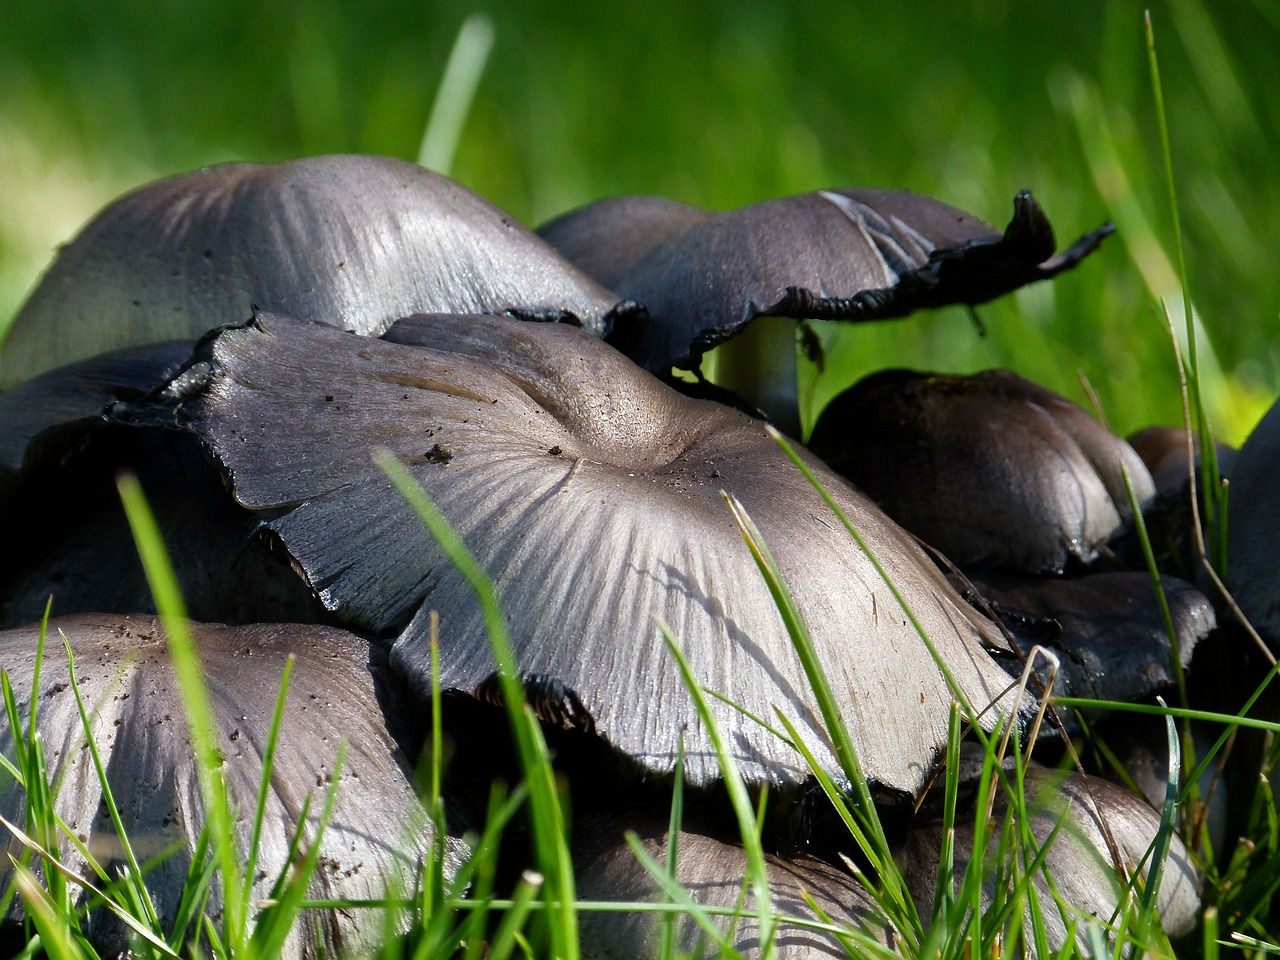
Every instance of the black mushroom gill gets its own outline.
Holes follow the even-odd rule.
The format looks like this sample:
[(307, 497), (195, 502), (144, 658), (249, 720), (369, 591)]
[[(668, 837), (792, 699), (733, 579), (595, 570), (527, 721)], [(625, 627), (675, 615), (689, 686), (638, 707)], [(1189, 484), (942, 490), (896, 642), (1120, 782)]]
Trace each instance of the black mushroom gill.
[(455, 182), (414, 164), (384, 156), (314, 156), (279, 164), (228, 163), (146, 184), (103, 209), (59, 254), (16, 317), (0, 357), (0, 387), (98, 352), (161, 340), (195, 338), (218, 324), (245, 320), (255, 308), (280, 311), (376, 337), (395, 319), (415, 312), (500, 313), (507, 311), (548, 319), (571, 318), (602, 336), (619, 299), (573, 266), (510, 215)]
[[(261, 901), (294, 860), (292, 836), (300, 830), (303, 850), (318, 837), (320, 864), (305, 893), (309, 899), (373, 900), (411, 887), (431, 846), (433, 829), (410, 784), (410, 763), (392, 735), (384, 716), (409, 717), (402, 690), (379, 647), (342, 630), (302, 625), (191, 625), (212, 710), (212, 733), (230, 803), (241, 811), (231, 822), (239, 862), (247, 862), (275, 704), (287, 658), (296, 657), (277, 735), (273, 766), (264, 800), (252, 897)], [(134, 853), (140, 862), (151, 862), (145, 883), (166, 932), (178, 916), (196, 844), (209, 814), (200, 786), (179, 686), (162, 629), (155, 617), (94, 614), (53, 619), (33, 703), (38, 627), (0, 632), (0, 655), (24, 721), (33, 711), (56, 792), (55, 811), (109, 877), (127, 869), (126, 856), (102, 798), (104, 792), (85, 742), (91, 734)], [(278, 954), (290, 960), (354, 952), (378, 944), (390, 929), (381, 913), (363, 908), (318, 912), (291, 932)], [(101, 907), (91, 912), (84, 931), (103, 956), (128, 955), (132, 934), (109, 910)], [(12, 823), (24, 823), (27, 799), (19, 782), (0, 775), (0, 813)], [(81, 876), (95, 876), (79, 849), (62, 839), (62, 862)], [(446, 838), (444, 872), (451, 877), (462, 860), (462, 843)], [(208, 888), (207, 916), (218, 917), (224, 899), (221, 875)], [(322, 836), (317, 833), (326, 793), (336, 781), (333, 812)], [(0, 753), (13, 756), (13, 729), (0, 724)], [(19, 857), (20, 842), (6, 831), (0, 849)], [(61, 643), (64, 634), (75, 659), (75, 684)], [(11, 866), (7, 855), (0, 867), (0, 883), (8, 884)], [(86, 734), (76, 695), (86, 704), (90, 734)], [(20, 898), (10, 904), (9, 922), (21, 914)], [(78, 885), (74, 896), (90, 899)], [(314, 797), (304, 819), (307, 795)]]
[[(795, 471), (757, 421), (718, 405), (682, 397), (582, 330), (479, 317), (420, 317), (398, 322), (383, 341), (354, 337), (332, 328), (265, 315), (211, 336), (165, 396), (116, 408), (120, 420), (196, 434), (229, 483), (236, 499), (280, 539), (298, 569), (340, 621), (395, 639), (393, 659), (421, 689), (429, 684), (426, 603), (441, 614), (443, 684), (469, 693), (487, 683), (494, 666), (475, 597), (369, 457), (378, 446), (390, 450), (438, 505), (498, 587), (522, 671), (552, 679), (590, 711), (596, 731), (648, 771), (670, 772), (683, 736), (688, 780), (707, 785), (720, 777), (712, 750), (664, 646), (657, 621), (669, 624), (701, 683), (763, 718), (786, 710), (828, 771), (836, 772), (812, 694), (774, 604), (721, 497), (722, 489), (739, 498), (760, 528), (808, 621), (869, 778), (892, 795), (916, 794), (945, 743), (952, 692), (888, 589), (803, 477)], [(810, 464), (891, 571), (970, 703), (980, 711), (1006, 687), (1007, 679), (983, 648), (996, 638), (989, 623), (960, 599), (913, 542), (864, 498), (811, 458)], [(797, 783), (808, 774), (798, 754), (733, 708), (716, 704), (716, 716), (739, 763), (754, 782)]]

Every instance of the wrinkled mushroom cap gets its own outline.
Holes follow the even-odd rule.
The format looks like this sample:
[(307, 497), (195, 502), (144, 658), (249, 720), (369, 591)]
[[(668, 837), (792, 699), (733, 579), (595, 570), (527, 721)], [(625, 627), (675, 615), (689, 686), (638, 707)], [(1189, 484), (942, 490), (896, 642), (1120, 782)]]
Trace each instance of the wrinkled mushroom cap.
[[(720, 776), (710, 744), (662, 640), (658, 621), (668, 624), (702, 684), (768, 719), (776, 706), (789, 713), (825, 768), (842, 779), (822, 732), (816, 704), (771, 597), (721, 497), (722, 489), (736, 495), (752, 514), (805, 616), (869, 778), (890, 792), (915, 793), (944, 744), (952, 695), (930, 654), (867, 559), (757, 421), (721, 406), (680, 396), (594, 338), (570, 327), (439, 316), (405, 321), (391, 332), (401, 343), (363, 340), (329, 328), (265, 316), (211, 338), (167, 400), (126, 413), (139, 423), (175, 423), (200, 437), (246, 507), (262, 516), (330, 610), (346, 622), (397, 638), (394, 661), (425, 691), (430, 680), (426, 610), (441, 613), (441, 678), (446, 687), (474, 691), (495, 669), (476, 597), (369, 457), (383, 446), (411, 471), (495, 582), (522, 670), (552, 678), (577, 693), (603, 736), (650, 771), (670, 772), (683, 737), (689, 781), (708, 784)], [(992, 628), (954, 593), (914, 543), (865, 499), (810, 458), (809, 462), (910, 599), (966, 697), (981, 710), (1008, 682), (982, 647)], [(809, 773), (799, 755), (736, 710), (717, 702), (713, 708), (731, 749), (751, 780), (795, 784)]]
[[(382, 718), (384, 706), (402, 714), (383, 656), (365, 641), (344, 631), (320, 627), (192, 625), (213, 712), (213, 734), (231, 803), (242, 812), (233, 827), (241, 856), (247, 855), (267, 739), (286, 657), (297, 657), (281, 722), (263, 820), (253, 897), (261, 899), (290, 861), (290, 843), (307, 796), (315, 797), (302, 830), (313, 839), (342, 741), (347, 745), (332, 817), (320, 841), (320, 867), (310, 884), (308, 898), (377, 898), (410, 885), (430, 842), (430, 828), (408, 780), (405, 763)], [(122, 851), (105, 808), (59, 638), (64, 633), (75, 657), (76, 680), (122, 821), (139, 861), (148, 860), (176, 844), (176, 851), (147, 874), (147, 884), (163, 924), (174, 919), (195, 842), (207, 819), (177, 680), (156, 618), (88, 614), (51, 621), (36, 706), (51, 778), (60, 783), (54, 809), (104, 867), (113, 872), (121, 866)], [(327, 953), (377, 941), (387, 931), (380, 911), (352, 909), (323, 913), (319, 940)], [(0, 657), (20, 702), (18, 715), (28, 716), (38, 627), (0, 632)], [(0, 772), (0, 810), (10, 822), (24, 823), (25, 796), (18, 784)], [(90, 937), (112, 950), (124, 946), (124, 933), (104, 910), (90, 924)], [(288, 937), (284, 957), (317, 956), (311, 923), (303, 923)], [(92, 876), (75, 848), (64, 842), (62, 857), (77, 873)], [(0, 728), (0, 750), (13, 757), (12, 732), (7, 724)], [(221, 890), (215, 881), (206, 910), (215, 917), (221, 905)], [(459, 847), (451, 845), (449, 873), (457, 866)], [(17, 855), (16, 839), (7, 838), (7, 851)], [(0, 878), (7, 880), (7, 857)]]
[(891, 370), (869, 376), (831, 402), (820, 417), (809, 441), (814, 452), (876, 500), (892, 517), (962, 567), (1003, 567), (1033, 573), (1060, 573), (1070, 560), (1089, 562), (1132, 515), (1124, 482), (1127, 474), (1139, 506), (1151, 500), (1155, 489), (1144, 464), (1131, 448), (1072, 402), (1006, 370), (991, 370), (965, 377)]
[(0, 387), (88, 355), (135, 344), (199, 336), (216, 325), (245, 320), (254, 309), (277, 310), (376, 337), (396, 318), (417, 312), (500, 313), (509, 310), (552, 316), (566, 311), (602, 335), (605, 314), (619, 299), (576, 269), (508, 214), (453, 181), (411, 163), (384, 157), (354, 155), (311, 157), (273, 165), (232, 162), (151, 183), (117, 201), (98, 214), (59, 255), (19, 313), (0, 354)]
[[(1054, 256), (1055, 239), (1047, 218), (1027, 191), (1016, 197), (1014, 218), (1003, 235), (976, 217), (928, 197), (894, 190), (825, 190), (760, 203), (700, 219), (686, 212), (690, 225), (678, 231), (679, 215), (641, 198), (604, 200), (598, 213), (587, 207), (544, 229), (544, 234), (589, 272), (597, 268), (619, 294), (645, 304), (649, 319), (617, 325), (611, 341), (648, 370), (665, 375), (673, 366), (696, 371), (705, 351), (736, 335), (758, 316), (859, 320), (901, 317), (923, 307), (984, 302), (1034, 280), (1047, 278), (1073, 266), (1096, 247), (1111, 228), (1107, 226), (1084, 237), (1060, 256)], [(638, 219), (636, 227), (612, 226), (626, 214)], [(652, 236), (669, 233), (660, 243), (651, 244)]]

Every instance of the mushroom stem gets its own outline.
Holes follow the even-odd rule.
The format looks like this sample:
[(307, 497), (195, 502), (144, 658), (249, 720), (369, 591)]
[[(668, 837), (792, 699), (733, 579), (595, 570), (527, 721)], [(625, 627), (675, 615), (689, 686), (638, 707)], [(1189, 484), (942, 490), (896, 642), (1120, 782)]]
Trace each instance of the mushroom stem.
[(771, 423), (790, 437), (800, 438), (801, 426), (799, 408), (796, 351), (797, 321), (791, 318), (763, 316), (754, 321), (741, 333), (702, 356), (702, 371), (708, 380), (735, 393), (767, 415)]

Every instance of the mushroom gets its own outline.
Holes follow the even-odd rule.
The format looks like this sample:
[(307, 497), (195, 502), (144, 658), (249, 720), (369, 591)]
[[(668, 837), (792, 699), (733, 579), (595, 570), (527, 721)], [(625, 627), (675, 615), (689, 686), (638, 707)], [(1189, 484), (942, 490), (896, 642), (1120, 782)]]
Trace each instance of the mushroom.
[(85, 612), (154, 612), (151, 594), (116, 487), (116, 473), (125, 469), (139, 476), (162, 531), (191, 615), (199, 619), (226, 622), (286, 621), (309, 622), (333, 620), (261, 532), (252, 516), (236, 505), (191, 438), (151, 435), (103, 422), (103, 411), (112, 403), (138, 397), (169, 379), (190, 355), (192, 344), (169, 343), (125, 349), (51, 371), (0, 395), (0, 470), (8, 474), (0, 489), (0, 518), (12, 547), (0, 560), (0, 627), (14, 627), (40, 619), (52, 595), (54, 614)]
[(120, 400), (136, 398), (172, 377), (190, 355), (194, 341), (169, 341), (110, 352), (59, 368), (24, 382), (0, 394), (0, 469), (16, 475), (20, 471), (32, 439), (48, 428), (99, 416), (108, 405)]
[[(785, 921), (794, 918), (844, 927), (853, 935), (891, 950), (896, 944), (895, 933), (864, 886), (846, 871), (803, 853), (787, 857), (766, 853), (765, 858), (772, 913), (785, 920), (776, 928), (771, 955), (782, 960), (849, 956), (834, 934)], [(642, 813), (635, 817), (595, 817), (575, 826), (573, 847), (576, 891), (580, 899), (593, 901), (662, 902), (663, 891), (624, 840), (624, 831), (634, 832), (646, 853), (666, 870), (671, 837), (666, 823)], [(765, 956), (747, 872), (747, 858), (741, 846), (707, 835), (703, 826), (685, 826), (677, 833), (675, 879), (699, 907), (739, 909), (736, 917), (715, 916), (729, 942), (745, 959)], [(590, 960), (658, 956), (664, 934), (660, 913), (590, 911), (579, 915), (584, 957)], [(689, 913), (674, 917), (674, 945), (679, 954), (694, 957), (719, 957), (723, 955)], [(808, 902), (809, 897), (826, 916), (820, 919)]]
[[(979, 609), (988, 610), (1009, 630), (1020, 656), (1004, 661), (1012, 674), (1021, 674), (1024, 659), (1037, 644), (1056, 652), (1060, 661), (1053, 689), (1055, 695), (1127, 702), (1142, 700), (1176, 685), (1174, 654), (1148, 572), (1110, 572), (1069, 579), (991, 575), (967, 579), (980, 596)], [(1216, 627), (1216, 615), (1208, 599), (1190, 583), (1168, 576), (1161, 578), (1161, 588), (1169, 608), (1178, 642), (1177, 655), (1181, 668), (1188, 667), (1197, 644)], [(1050, 666), (1042, 661), (1035, 665), (1041, 684), (1049, 683)]]
[[(314, 843), (341, 742), (347, 744), (331, 818), (319, 842), (319, 866), (307, 888), (308, 899), (374, 899), (410, 889), (431, 844), (432, 828), (411, 787), (407, 764), (382, 716), (407, 716), (384, 652), (357, 636), (332, 628), (289, 625), (191, 625), (212, 704), (214, 736), (230, 803), (240, 810), (232, 825), (239, 856), (247, 859), (266, 747), (286, 657), (296, 658), (283, 711), (264, 809), (252, 897), (260, 901), (294, 861), (289, 848), (295, 830), (302, 830), (303, 849)], [(0, 632), (0, 658), (19, 699), (18, 716), (27, 717), (32, 695), (51, 778), (60, 785), (54, 801), (56, 812), (110, 876), (127, 868), (124, 853), (102, 800), (103, 790), (85, 742), (92, 735), (124, 827), (139, 863), (174, 849), (146, 874), (146, 883), (164, 928), (173, 924), (197, 839), (207, 818), (175, 672), (159, 622), (151, 616), (88, 615), (51, 620), (38, 691), (32, 691), (38, 627)], [(319, 920), (295, 925), (281, 956), (302, 959), (376, 944), (389, 928), (382, 910), (351, 908), (310, 914)], [(86, 931), (103, 954), (128, 950), (130, 933), (106, 909), (91, 912)], [(0, 811), (10, 823), (24, 824), (26, 800), (19, 783), (0, 773)], [(60, 845), (61, 860), (79, 876), (96, 877), (75, 846), (64, 840)], [(85, 732), (59, 636), (64, 634), (75, 657), (75, 689), (89, 713), (89, 734)], [(223, 901), (222, 880), (215, 876), (204, 910), (216, 925)], [(446, 876), (455, 873), (463, 850), (458, 841), (446, 840)], [(0, 725), (0, 751), (12, 759), (14, 731)], [(9, 835), (4, 846), (9, 855), (20, 856), (19, 840)], [(11, 868), (7, 855), (0, 867), (0, 883), (7, 883)], [(314, 798), (305, 822), (299, 823), (307, 796)], [(8, 919), (18, 919), (21, 902), (13, 902)], [(89, 896), (76, 887), (81, 904)]]
[[(329, 609), (346, 624), (396, 639), (392, 659), (422, 691), (430, 688), (426, 610), (441, 613), (441, 682), (467, 692), (484, 685), (495, 669), (475, 596), (370, 458), (373, 448), (388, 448), (430, 495), (496, 583), (520, 664), (551, 709), (595, 730), (652, 774), (670, 773), (683, 737), (688, 780), (696, 785), (718, 781), (720, 768), (662, 641), (657, 620), (669, 624), (702, 683), (760, 718), (788, 712), (824, 767), (842, 780), (811, 691), (775, 606), (721, 497), (722, 489), (737, 496), (754, 518), (807, 620), (868, 776), (887, 797), (911, 795), (923, 784), (944, 742), (953, 695), (928, 651), (874, 568), (757, 421), (722, 406), (682, 397), (582, 330), (477, 317), (424, 317), (401, 321), (388, 333), (396, 342), (359, 339), (332, 328), (264, 315), (210, 338), (164, 397), (118, 407), (118, 417), (142, 425), (175, 426), (200, 438), (242, 505), (260, 517)], [(969, 702), (981, 710), (1008, 685), (982, 646), (995, 640), (992, 626), (959, 598), (914, 543), (862, 496), (807, 456), (807, 461), (889, 570)], [(794, 750), (731, 706), (715, 704), (715, 713), (738, 763), (753, 783), (799, 784), (810, 772)]]
[(809, 447), (837, 471), (863, 489), (895, 519), (962, 567), (1005, 568), (1033, 573), (1061, 573), (1069, 562), (1089, 563), (1132, 516), (1124, 479), (1126, 475), (1140, 507), (1155, 495), (1150, 475), (1133, 449), (1073, 403), (1008, 371), (992, 370), (966, 377), (891, 370), (869, 376), (831, 402), (818, 420)]
[(1277, 545), (1280, 541), (1280, 511), (1277, 507), (1276, 476), (1280, 469), (1280, 404), (1280, 400), (1269, 409), (1249, 435), (1232, 464), (1228, 521), (1228, 584), (1235, 600), (1249, 621), (1274, 651), (1280, 648), (1280, 566), (1276, 564)]
[(257, 306), (377, 336), (396, 318), (420, 311), (474, 313), (514, 311), (544, 319), (573, 319), (602, 336), (619, 299), (577, 270), (511, 216), (451, 180), (410, 163), (378, 156), (325, 156), (269, 165), (230, 162), (148, 184), (105, 208), (58, 256), (16, 317), (0, 357), (0, 389), (45, 370), (107, 350), (174, 338), (195, 338), (216, 325), (245, 319)]
[[(1083, 920), (1106, 926), (1121, 900), (1126, 877), (1141, 865), (1142, 877), (1150, 878), (1150, 861), (1145, 859), (1160, 826), (1160, 816), (1142, 800), (1122, 788), (1101, 779), (1033, 766), (1027, 769), (1023, 786), (1031, 819), (1023, 827), (1029, 830), (1035, 844), (1027, 856), (1048, 844), (1042, 871), (1033, 878), (1034, 895), (1038, 897), (1049, 949), (1057, 953), (1068, 943), (1068, 925)], [(1196, 926), (1199, 910), (1199, 876), (1180, 840), (1173, 835), (1156, 899), (1157, 911), (1170, 937), (1184, 936)], [(942, 827), (921, 825), (910, 832), (903, 851), (904, 875), (922, 916), (931, 918), (938, 882)], [(988, 860), (982, 895), (983, 913), (991, 909), (998, 881), (997, 837), (1010, 808), (1007, 796), (999, 790), (992, 813), (994, 830), (988, 828), (986, 851), (975, 851), (974, 828), (959, 817), (954, 830), (955, 878), (961, 877), (975, 854)], [(1050, 877), (1066, 908), (1059, 909), (1046, 877)], [(1004, 942), (1004, 949), (1015, 950), (1019, 944)], [(1077, 942), (1084, 945), (1083, 930), (1077, 930)], [(1009, 917), (1008, 923), (1028, 922), (1022, 918)], [(1023, 948), (1033, 952), (1036, 945), (1024, 942)]]
[[(903, 317), (917, 309), (957, 303), (976, 304), (1073, 267), (1113, 230), (1109, 223), (1084, 237), (1055, 257), (1055, 237), (1046, 216), (1027, 190), (1015, 197), (1013, 218), (1003, 235), (979, 219), (929, 197), (895, 190), (827, 190), (763, 202), (696, 221), (696, 212), (665, 209), (642, 199), (602, 201), (598, 214), (589, 206), (542, 227), (543, 233), (585, 269), (605, 267), (611, 288), (646, 305), (649, 318), (616, 326), (610, 339), (616, 346), (651, 372), (666, 376), (673, 367), (698, 372), (705, 351), (738, 335), (759, 316), (859, 320)], [(793, 368), (790, 387), (771, 400), (767, 393), (745, 395), (786, 430), (798, 425)], [(761, 347), (762, 352), (794, 356), (794, 330), (783, 327), (780, 340)], [(617, 254), (600, 254), (616, 222)], [(647, 247), (650, 236), (671, 231), (664, 241)], [(695, 223), (675, 231), (682, 216)], [(736, 382), (722, 384), (739, 390), (752, 385)], [(639, 214), (640, 223), (633, 227), (626, 220)], [(624, 273), (622, 260), (636, 258)]]
[(635, 264), (656, 247), (681, 231), (715, 215), (710, 211), (657, 196), (619, 196), (590, 203), (560, 216), (538, 227), (536, 232), (567, 259), (610, 290), (622, 281)]

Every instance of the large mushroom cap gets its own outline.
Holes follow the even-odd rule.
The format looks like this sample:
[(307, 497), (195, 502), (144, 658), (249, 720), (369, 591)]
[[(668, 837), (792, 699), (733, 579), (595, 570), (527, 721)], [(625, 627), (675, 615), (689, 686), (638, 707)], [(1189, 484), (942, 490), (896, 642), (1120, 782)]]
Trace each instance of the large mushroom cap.
[(1060, 572), (1070, 560), (1089, 562), (1132, 515), (1124, 482), (1127, 475), (1140, 506), (1155, 496), (1151, 477), (1135, 451), (1072, 402), (1008, 371), (992, 370), (966, 377), (893, 370), (871, 375), (835, 399), (822, 413), (810, 439), (810, 447), (837, 471), (863, 489), (896, 520), (962, 566), (1006, 567), (1033, 573)]
[(231, 162), (146, 185), (105, 208), (59, 255), (17, 316), (0, 357), (0, 388), (81, 357), (134, 344), (199, 336), (216, 325), (244, 320), (257, 307), (330, 323), (364, 334), (379, 335), (393, 319), (417, 312), (570, 314), (600, 335), (618, 298), (584, 275), (508, 214), (453, 181), (411, 163), (379, 156), (324, 156), (270, 165)]
[[(315, 798), (302, 831), (313, 842), (341, 743), (347, 744), (332, 817), (320, 841), (321, 865), (307, 889), (309, 899), (375, 899), (409, 887), (430, 844), (431, 830), (409, 782), (404, 759), (383, 722), (383, 710), (404, 715), (383, 653), (351, 633), (323, 627), (193, 625), (213, 712), (214, 734), (231, 803), (240, 809), (233, 831), (241, 855), (247, 855), (268, 736), (286, 657), (297, 657), (279, 732), (263, 820), (253, 896), (261, 900), (291, 861), (290, 844), (308, 794)], [(146, 878), (162, 924), (174, 921), (195, 844), (206, 818), (181, 697), (162, 632), (156, 618), (88, 615), (53, 620), (36, 696), (37, 720), (56, 791), (55, 810), (111, 874), (121, 869), (123, 853), (105, 808), (58, 634), (65, 634), (75, 656), (76, 680), (126, 833), (140, 862), (177, 846)], [(348, 909), (317, 914), (324, 955), (374, 942), (386, 932), (385, 917), (376, 910)], [(28, 716), (35, 663), (37, 627), (0, 632), (0, 658), (20, 701), (19, 716)], [(108, 951), (126, 946), (125, 933), (104, 909), (93, 914), (89, 934)], [(15, 781), (0, 773), (0, 810), (9, 822), (24, 823), (25, 793)], [(285, 957), (316, 957), (315, 923), (301, 923), (289, 937)], [(63, 842), (62, 859), (80, 875), (93, 876), (71, 843)], [(13, 759), (12, 729), (0, 726), (0, 750)], [(216, 918), (223, 898), (216, 880), (206, 910)], [(16, 857), (21, 849), (11, 836), (4, 845)], [(0, 868), (0, 882), (8, 881), (8, 857)], [(455, 869), (460, 848), (453, 846), (449, 870)]]
[[(218, 332), (164, 402), (135, 405), (127, 415), (140, 422), (176, 423), (199, 436), (229, 479), (239, 502), (265, 519), (327, 606), (345, 621), (381, 633), (401, 632), (393, 656), (416, 683), (429, 684), (426, 605), (441, 612), (443, 683), (470, 692), (495, 669), (475, 596), (369, 457), (372, 448), (387, 447), (435, 501), (496, 583), (523, 671), (548, 676), (577, 694), (605, 738), (651, 771), (671, 771), (683, 736), (690, 781), (704, 784), (720, 777), (712, 749), (662, 641), (657, 620), (670, 625), (702, 683), (764, 719), (778, 706), (791, 715), (825, 767), (836, 771), (811, 691), (785, 633), (782, 620), (720, 496), (723, 489), (739, 497), (754, 517), (804, 613), (869, 777), (889, 791), (916, 792), (945, 741), (952, 696), (935, 662), (868, 561), (757, 421), (718, 405), (684, 398), (581, 330), (479, 318), (433, 317), (401, 322), (391, 334), (421, 346), (356, 338), (332, 329), (264, 315), (251, 324)], [(953, 592), (911, 540), (862, 496), (809, 460), (904, 591), (968, 700), (979, 710), (1008, 685), (982, 647), (992, 628)], [(715, 712), (735, 755), (752, 779), (793, 784), (808, 774), (798, 754), (736, 710), (718, 703)]]
[[(672, 368), (698, 369), (703, 352), (732, 337), (759, 316), (860, 320), (901, 317), (923, 307), (984, 302), (1035, 280), (1047, 278), (1075, 265), (1112, 230), (1109, 225), (1085, 236), (1060, 256), (1054, 256), (1055, 238), (1046, 216), (1027, 191), (1017, 195), (1013, 220), (1003, 234), (979, 219), (932, 198), (894, 190), (827, 190), (767, 201), (702, 219), (648, 249), (634, 238), (645, 230), (616, 229), (621, 254), (641, 254), (624, 274), (618, 257), (587, 251), (577, 261), (587, 269), (604, 264), (617, 292), (646, 305), (650, 319), (618, 325), (612, 340), (638, 363), (659, 374)], [(556, 227), (553, 240), (566, 252), (588, 247), (573, 235), (574, 222)], [(598, 217), (574, 214), (586, 237), (598, 237), (601, 246), (610, 240)], [(662, 230), (674, 226), (674, 219), (658, 219)], [(639, 203), (642, 215), (652, 209)]]

